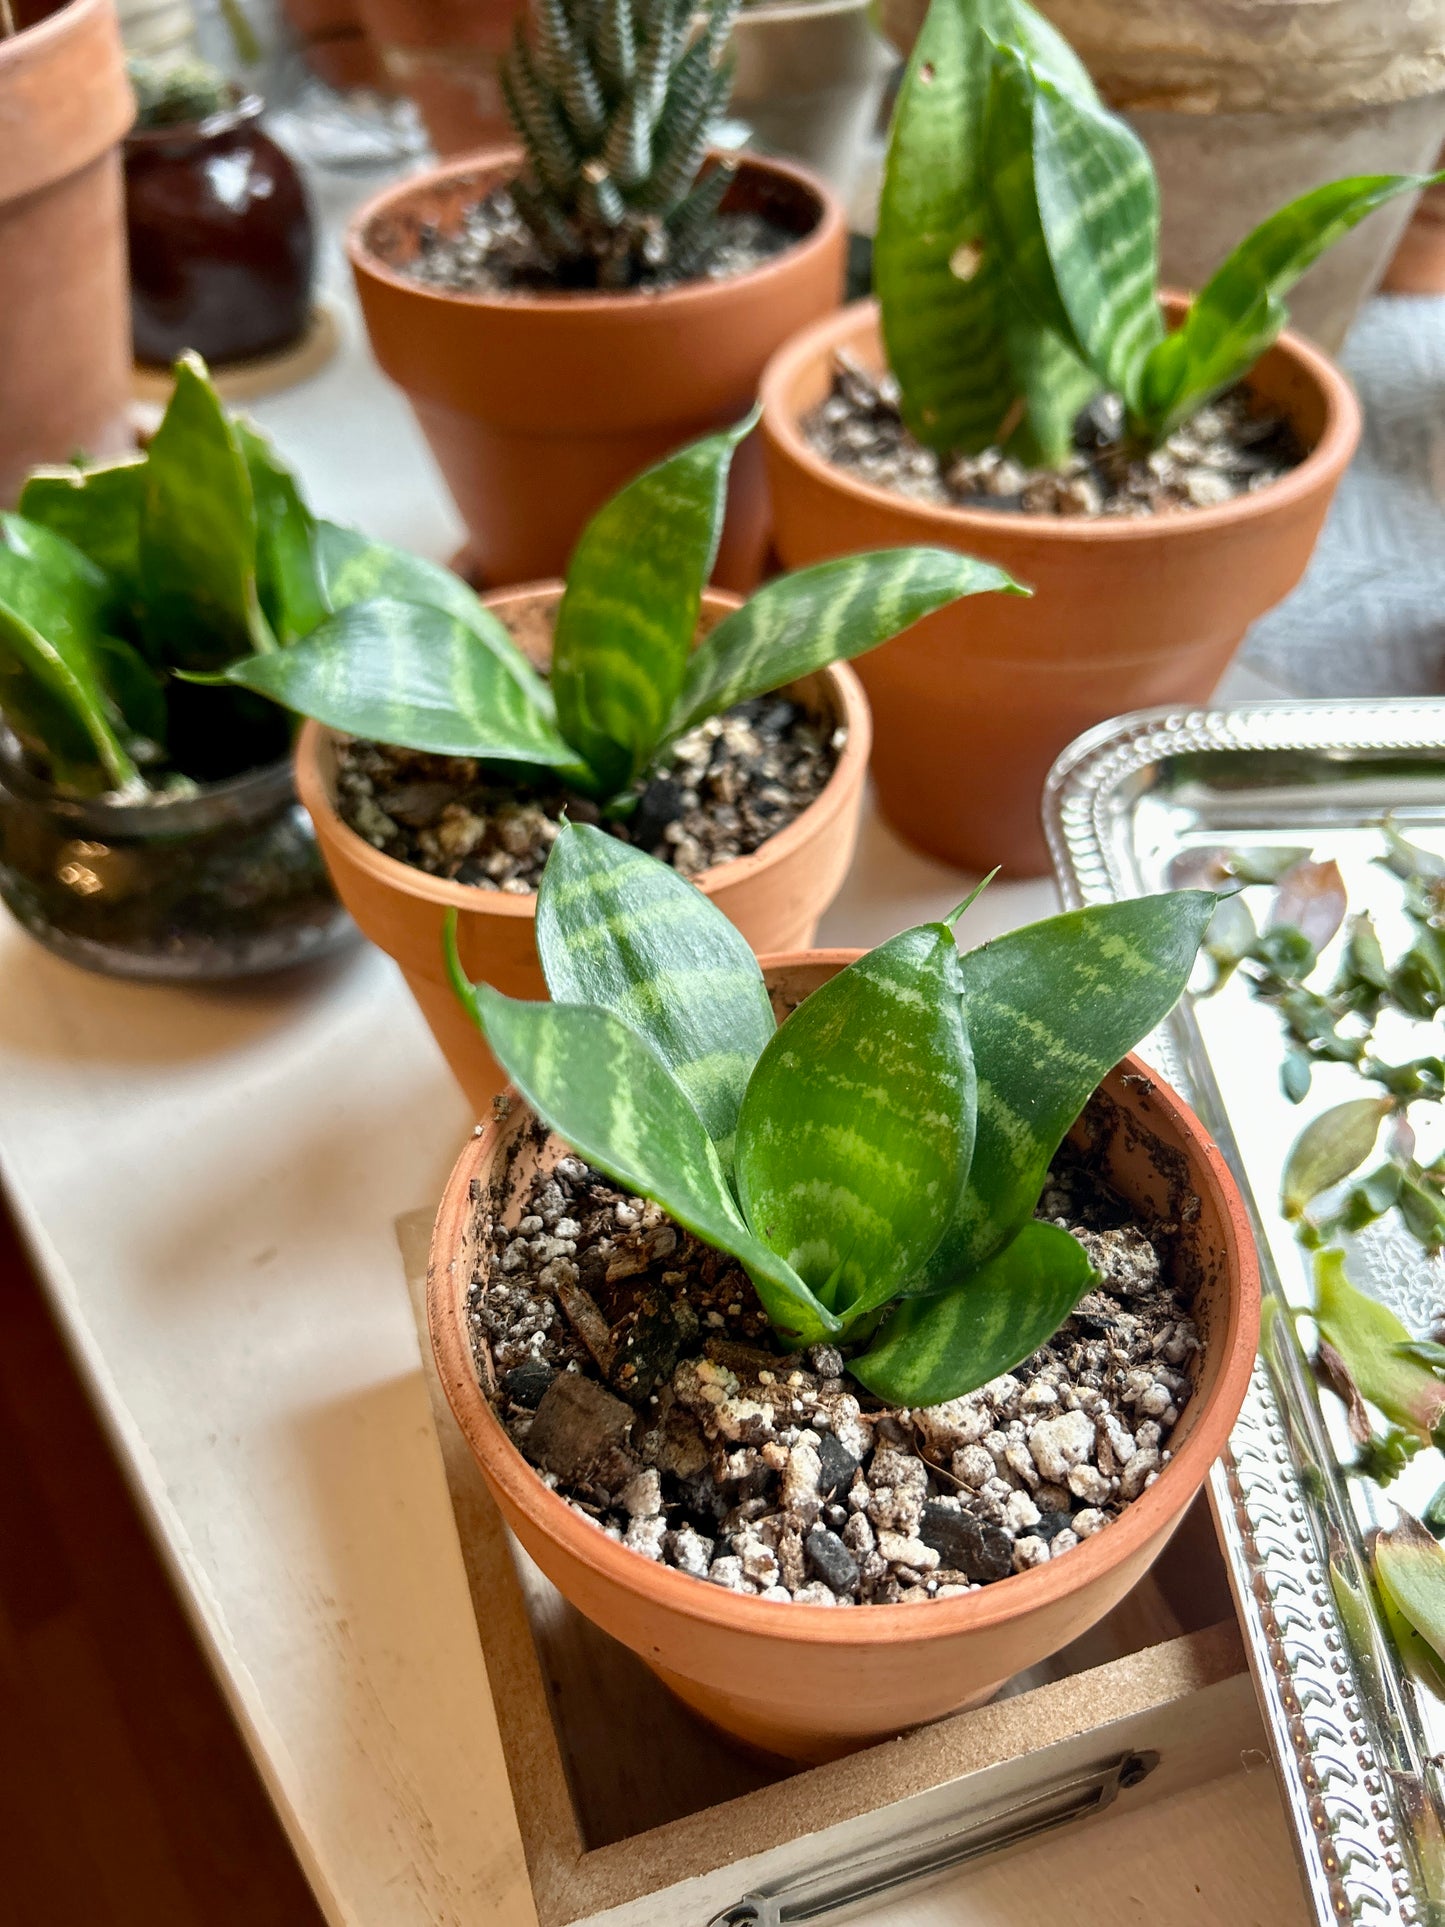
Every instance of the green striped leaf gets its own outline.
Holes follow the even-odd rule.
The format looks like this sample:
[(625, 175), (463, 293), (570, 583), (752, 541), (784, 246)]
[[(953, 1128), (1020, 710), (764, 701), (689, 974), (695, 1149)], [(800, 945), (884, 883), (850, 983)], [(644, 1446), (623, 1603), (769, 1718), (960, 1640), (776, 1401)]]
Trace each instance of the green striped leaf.
[(256, 511), (249, 474), (231, 424), (199, 358), (189, 354), (176, 363), (174, 391), (144, 464), (139, 537), (139, 561), (145, 653), (153, 660), (188, 671), (213, 672), (243, 654), (276, 646), (258, 595)]
[(258, 594), (274, 636), (283, 646), (308, 633), (323, 620), (328, 611), (314, 546), (314, 525), (291, 471), (282, 463), (271, 443), (239, 418), (232, 425), (249, 475), (256, 509)]
[(1053, 1155), (1103, 1076), (1168, 1015), (1184, 988), (1216, 900), (1208, 891), (1184, 891), (1080, 909), (1022, 928), (966, 953), (961, 960), (964, 1008), (977, 1074), (977, 1137), (968, 1185), (958, 1210), (929, 1266), (928, 1289), (941, 1290), (993, 1255), (1033, 1212)]
[(682, 683), (696, 633), (703, 589), (713, 567), (724, 514), (727, 482), (733, 451), (757, 420), (755, 414), (727, 430), (694, 443), (644, 472), (602, 507), (584, 530), (570, 563), (555, 632), (551, 679), (560, 729), (594, 771), (603, 792), (621, 792), (641, 774), (653, 756)]
[(752, 1069), (776, 1027), (758, 961), (741, 933), (698, 889), (671, 868), (592, 826), (564, 826), (549, 855), (538, 892), (535, 937), (549, 992), (556, 1003), (599, 1005), (623, 1021), (652, 1047), (686, 1094), (729, 1170), (739, 1108)]
[(652, 1200), (689, 1231), (737, 1259), (747, 1269), (772, 1324), (802, 1345), (835, 1333), (839, 1326), (788, 1264), (748, 1231), (728, 1190), (715, 1147), (681, 1086), (647, 1043), (616, 1016), (592, 1006), (514, 1001), (487, 985), (471, 987), (460, 972), (452, 933), (449, 960), (455, 986), (473, 1011), (498, 1062), (539, 1115), (582, 1157), (633, 1193)]
[(1014, 288), (1040, 325), (1055, 332), (1105, 385), (1133, 404), (1145, 359), (1164, 332), (1158, 301), (1159, 189), (1144, 146), (1121, 119), (1053, 84), (1011, 46), (995, 47), (985, 149), (989, 218)]
[(140, 600), (139, 528), (146, 459), (137, 457), (97, 468), (59, 467), (37, 469), (25, 484), (18, 506), (21, 517), (67, 539), (105, 573), (120, 604), (134, 615)]
[(102, 623), (111, 592), (102, 572), (71, 544), (49, 530), (15, 515), (0, 515), (0, 711), (23, 745), (47, 761), (56, 780), (89, 792), (133, 787), (140, 776), (116, 729), (105, 686)]
[(998, 567), (948, 550), (901, 547), (845, 557), (774, 579), (758, 590), (743, 607), (730, 613), (692, 654), (666, 732), (673, 737), (737, 703), (778, 688), (831, 663), (856, 657), (884, 642), (932, 612), (964, 596), (991, 590), (1028, 594)]
[(734, 1150), (739, 1192), (748, 1223), (846, 1323), (912, 1289), (956, 1206), (968, 1172), (974, 1137), (974, 1069), (958, 993), (958, 958), (951, 934), (943, 924), (912, 928), (858, 960), (813, 993), (778, 1031), (759, 1059), (743, 1100)]
[(1233, 250), (1191, 304), (1182, 326), (1153, 347), (1144, 370), (1139, 406), (1154, 439), (1159, 440), (1219, 393), (1243, 379), (1289, 320), (1283, 297), (1317, 258), (1366, 216), (1402, 193), (1418, 191), (1445, 176), (1371, 175), (1338, 180), (1304, 194), (1269, 217)]
[(1048, 427), (1065, 411), (1070, 424), (1080, 402), (1067, 407), (1056, 400), (1058, 383), (1079, 396), (1078, 365), (1033, 353), (1026, 338), (1037, 331), (1022, 316), (989, 230), (983, 154), (994, 39), (1025, 48), (1041, 72), (1082, 100), (1094, 100), (1093, 87), (1077, 58), (1047, 22), (1018, 0), (933, 0), (904, 76), (890, 135), (874, 253), (874, 278), (890, 366), (901, 384), (904, 418), (919, 441), (943, 452), (979, 450), (1005, 436), (1021, 399)]
[(256, 692), (340, 731), (404, 748), (552, 768), (570, 782), (586, 781), (587, 771), (532, 699), (530, 686), (516, 675), (514, 646), (494, 618), (476, 629), (435, 607), (384, 599), (352, 604), (285, 649), (240, 658), (223, 672), (224, 681)]
[(1068, 1232), (1054, 1225), (1029, 1219), (1003, 1249), (950, 1290), (931, 1297), (904, 1300), (890, 1316), (873, 1346), (849, 1367), (856, 1378), (878, 1396), (905, 1407), (926, 1407), (965, 1395), (1029, 1357), (1053, 1335), (1094, 1282), (1096, 1276), (1083, 1249)]

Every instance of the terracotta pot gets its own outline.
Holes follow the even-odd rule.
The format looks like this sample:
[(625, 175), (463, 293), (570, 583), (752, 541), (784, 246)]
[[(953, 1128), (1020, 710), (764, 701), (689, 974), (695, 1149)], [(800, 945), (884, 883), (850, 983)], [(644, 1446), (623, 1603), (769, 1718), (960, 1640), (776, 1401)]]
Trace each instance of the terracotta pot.
[[(1171, 1441), (1174, 1456), (1158, 1478), (1118, 1519), (1057, 1560), (955, 1599), (842, 1611), (736, 1595), (652, 1562), (605, 1537), (544, 1485), (505, 1434), (479, 1384), (465, 1302), (480, 1262), (476, 1202), (506, 1176), (506, 1157), (533, 1117), (521, 1101), (464, 1149), (442, 1200), (433, 1238), (428, 1297), (430, 1334), (442, 1386), (497, 1503), (520, 1543), (574, 1607), (640, 1656), (685, 1702), (728, 1732), (769, 1751), (807, 1762), (830, 1758), (987, 1699), (1009, 1678), (1058, 1650), (1108, 1613), (1156, 1559), (1227, 1440), (1247, 1385), (1256, 1347), (1259, 1310), (1257, 1262), (1242, 1201), (1219, 1151), (1182, 1101), (1133, 1057), (1103, 1081), (1109, 1118), (1096, 1127), (1102, 1165), (1111, 1183), (1132, 1203), (1176, 1220), (1180, 1183), (1200, 1200), (1179, 1259), (1196, 1282), (1194, 1313), (1205, 1341), (1200, 1379)], [(788, 1009), (857, 953), (834, 951), (765, 961), (776, 1002)], [(529, 1171), (536, 1152), (522, 1151), (516, 1169)], [(512, 1186), (503, 1210), (520, 1213)]]
[(312, 220), (300, 174), (290, 157), (258, 125), (264, 103), (251, 95), (203, 121), (132, 132), (125, 141), (125, 187), (135, 354), (143, 362), (166, 365), (191, 348), (215, 366), (277, 352), (299, 340), (309, 319), (315, 250)]
[(729, 112), (747, 122), (763, 149), (798, 159), (825, 177), (847, 204), (856, 190), (878, 122), (884, 89), (898, 58), (873, 25), (871, 0), (760, 0), (742, 7), (731, 33), (737, 62)]
[[(312, 818), (338, 895), (364, 934), (397, 962), (453, 1073), (479, 1117), (507, 1081), (445, 979), (441, 935), (445, 911), (460, 910), (459, 947), (467, 972), (513, 996), (540, 999), (547, 996), (534, 941), (535, 894), (511, 895), (438, 879), (377, 851), (341, 820), (334, 803), (336, 739), (332, 733), (309, 721), (297, 741), (297, 789)], [(848, 737), (829, 783), (811, 806), (753, 854), (700, 873), (695, 881), (759, 951), (807, 945), (847, 873), (855, 844), (871, 735), (867, 704), (850, 667), (839, 664), (792, 687), (796, 700), (844, 725)], [(534, 661), (547, 661), (560, 584), (541, 584), (485, 598)], [(705, 596), (702, 634), (737, 604), (735, 599), (711, 591)]]
[[(1411, 0), (1405, 5), (1368, 0), (1135, 0), (1040, 0), (1041, 9), (1080, 54), (1109, 106), (1125, 114), (1151, 153), (1162, 191), (1162, 279), (1180, 287), (1199, 287), (1245, 234), (1288, 201), (1328, 180), (1366, 172), (1427, 172), (1445, 134), (1445, 0)], [(1358, 308), (1379, 283), (1411, 212), (1411, 197), (1401, 197), (1373, 215), (1326, 252), (1288, 297), (1294, 328), (1336, 352)], [(901, 46), (912, 46), (927, 0), (880, 0), (885, 31)]]
[(73, 0), (43, 16), (20, 9), (21, 31), (0, 41), (0, 257), (4, 265), (0, 313), (0, 507), (12, 504), (29, 469), (40, 463), (69, 461), (79, 450), (96, 459), (121, 454), (131, 443), (127, 418), (131, 373), (119, 143), (135, 113), (111, 0)]
[(515, 21), (525, 8), (525, 0), (358, 0), (359, 11), (387, 81), (412, 99), (422, 115), (432, 146), (443, 160), (514, 138), (498, 82), (498, 59), (511, 40)]
[(1221, 506), (1138, 519), (1055, 518), (923, 504), (871, 485), (828, 463), (806, 443), (797, 424), (828, 392), (836, 351), (846, 350), (875, 372), (884, 366), (875, 303), (859, 303), (798, 337), (776, 356), (763, 379), (764, 433), (774, 502), (776, 551), (789, 569), (870, 547), (931, 543), (970, 552), (1002, 566), (1035, 592), (1031, 599), (982, 595), (931, 616), (858, 663), (876, 720), (873, 772), (883, 813), (908, 840), (946, 861), (979, 871), (1001, 861), (1012, 876), (1048, 868), (1038, 803), (1052, 760), (1077, 734), (1110, 716), (1136, 707), (1204, 701), (1212, 694), (1251, 622), (1283, 598), (1303, 574), (1337, 483), (1359, 438), (1360, 411), (1344, 376), (1321, 354), (1288, 333), (1263, 357), (1250, 379), (1251, 390), (1286, 414), (1309, 455), (1294, 471), (1265, 489)]
[[(768, 357), (795, 331), (836, 307), (843, 284), (846, 232), (842, 209), (823, 184), (786, 163), (745, 158), (726, 205), (763, 210), (800, 235), (798, 243), (750, 273), (652, 294), (461, 295), (422, 286), (399, 270), (416, 251), (421, 223), (454, 227), (466, 206), (517, 172), (519, 151), (500, 149), (393, 186), (364, 206), (349, 231), (349, 251), (373, 350), (384, 371), (404, 388), (471, 535), (469, 562), (484, 583), (500, 585), (562, 575), (580, 529), (598, 507), (643, 468), (685, 442), (746, 414)], [(770, 522), (760, 445), (751, 437), (734, 459), (727, 522), (714, 579), (726, 589), (754, 587), (764, 562)]]

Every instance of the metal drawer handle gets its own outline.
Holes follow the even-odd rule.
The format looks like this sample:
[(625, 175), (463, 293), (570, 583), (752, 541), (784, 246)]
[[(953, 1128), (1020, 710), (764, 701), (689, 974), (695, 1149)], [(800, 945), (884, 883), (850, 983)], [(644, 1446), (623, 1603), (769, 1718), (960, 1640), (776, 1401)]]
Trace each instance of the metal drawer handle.
[(1121, 1789), (1139, 1785), (1160, 1762), (1158, 1752), (1132, 1752), (1008, 1803), (949, 1817), (932, 1829), (860, 1856), (743, 1895), (737, 1902), (713, 1916), (707, 1927), (803, 1927), (911, 1885), (929, 1880), (994, 1850), (1014, 1844), (1110, 1806)]

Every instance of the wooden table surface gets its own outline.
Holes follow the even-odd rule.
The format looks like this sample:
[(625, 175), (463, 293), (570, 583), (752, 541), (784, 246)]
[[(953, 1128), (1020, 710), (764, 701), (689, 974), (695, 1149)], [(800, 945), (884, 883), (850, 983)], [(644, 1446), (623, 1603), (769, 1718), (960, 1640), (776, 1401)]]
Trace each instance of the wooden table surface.
[[(495, 1767), (496, 1734), (393, 1237), (396, 1215), (434, 1200), (470, 1121), (392, 965), (369, 949), (311, 974), (224, 990), (154, 988), (94, 978), (47, 956), (7, 920), (0, 924), (0, 1170), (62, 1328), (324, 1914), (344, 1927), (526, 1927), (533, 1918), (513, 1815), (478, 1796)], [(1166, 1921), (1169, 1927), (1294, 1927), (1307, 1919), (1269, 1767), (1253, 1758), (1237, 1774), (1133, 1815), (1121, 1814), (872, 1913), (873, 1927), (1025, 1927)], [(300, 472), (316, 509), (441, 557), (456, 541), (454, 517), (403, 405), (370, 368), (351, 308), (342, 303), (343, 354), (313, 382), (253, 409)], [(870, 818), (855, 871), (820, 933), (823, 942), (868, 944), (959, 899), (958, 877), (907, 851)], [(977, 938), (1050, 910), (1052, 887), (999, 882), (970, 915)]]

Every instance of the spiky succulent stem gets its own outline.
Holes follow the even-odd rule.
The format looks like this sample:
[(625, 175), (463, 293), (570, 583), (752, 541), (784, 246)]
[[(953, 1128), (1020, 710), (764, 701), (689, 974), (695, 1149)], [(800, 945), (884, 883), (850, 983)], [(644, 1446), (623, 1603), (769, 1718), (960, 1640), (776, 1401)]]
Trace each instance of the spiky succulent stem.
[(708, 0), (699, 18), (691, 0), (533, 0), (531, 39), (520, 32), (502, 64), (501, 81), (510, 116), (526, 152), (526, 171), (516, 185), (515, 204), (551, 269), (565, 283), (623, 288), (658, 273), (681, 277), (699, 271), (715, 238), (717, 211), (732, 170), (703, 168), (730, 96), (732, 72), (726, 49), (739, 0)]

